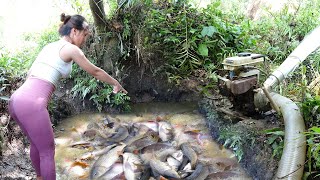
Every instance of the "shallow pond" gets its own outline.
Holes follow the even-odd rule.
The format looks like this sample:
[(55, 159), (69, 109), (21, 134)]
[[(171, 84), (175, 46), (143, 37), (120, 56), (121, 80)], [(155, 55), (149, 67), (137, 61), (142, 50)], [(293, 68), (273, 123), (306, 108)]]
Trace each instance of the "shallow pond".
[[(211, 168), (210, 175), (207, 179), (251, 179), (241, 167), (233, 153), (222, 146), (213, 141), (207, 128), (205, 119), (197, 110), (197, 103), (149, 103), (147, 104), (137, 104), (132, 108), (132, 112), (123, 114), (94, 113), (77, 115), (63, 120), (55, 129), (56, 155), (55, 153), (57, 174), (57, 179), (89, 179), (89, 172), (97, 158), (84, 161), (80, 160), (83, 155), (94, 150), (93, 147), (80, 147), (70, 146), (70, 144), (83, 141), (83, 134), (87, 129), (89, 124), (93, 122), (99, 122), (107, 116), (118, 120), (123, 123), (149, 122), (161, 119), (171, 123), (174, 128), (174, 131), (176, 144), (187, 142), (191, 143), (196, 149), (198, 156), (198, 160), (206, 163), (206, 164), (210, 163)], [(187, 131), (190, 136), (185, 136)]]

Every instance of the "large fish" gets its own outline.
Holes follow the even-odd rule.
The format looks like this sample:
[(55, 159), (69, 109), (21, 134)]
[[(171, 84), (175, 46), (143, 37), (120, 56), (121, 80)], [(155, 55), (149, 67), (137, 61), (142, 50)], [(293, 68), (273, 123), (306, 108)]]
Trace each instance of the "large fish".
[(146, 133), (151, 130), (153, 131), (152, 129), (147, 126), (143, 124), (141, 124), (133, 123), (130, 130), (130, 135), (134, 136), (138, 135), (142, 135)]
[(158, 122), (156, 121), (150, 121), (152, 120), (148, 121), (139, 122), (135, 123), (139, 126), (142, 125), (146, 126), (152, 130), (156, 132), (158, 132)]
[(72, 144), (68, 145), (68, 147), (77, 148), (86, 148), (93, 147), (93, 145), (90, 141), (86, 141), (80, 140), (82, 141), (73, 142)]
[(119, 142), (124, 140), (129, 134), (127, 127), (126, 127), (122, 125), (121, 125), (117, 127), (115, 131), (115, 133), (111, 134), (108, 138), (110, 142)]
[(181, 162), (180, 162), (171, 156), (167, 157), (167, 162), (173, 169), (177, 171), (179, 167), (181, 164)]
[(174, 141), (178, 142), (178, 144), (187, 143), (185, 142), (193, 143), (197, 143), (201, 145), (203, 145), (203, 139), (206, 138), (210, 138), (209, 136), (205, 135), (199, 130), (195, 129), (191, 129), (187, 126), (181, 125), (175, 125), (174, 128), (174, 132), (175, 136), (174, 137)]
[(126, 178), (124, 177), (124, 173), (123, 164), (121, 163), (114, 163), (107, 172), (106, 172), (101, 176), (97, 179), (100, 180), (125, 180)]
[(144, 163), (144, 164), (148, 165), (151, 158), (156, 157), (162, 157), (166, 155), (175, 153), (177, 151), (175, 147), (174, 147), (169, 143), (155, 143), (141, 149), (140, 152), (140, 156)]
[(160, 161), (160, 160), (154, 158), (150, 160), (150, 166), (152, 170), (158, 174), (166, 177), (179, 179), (180, 177), (180, 176), (177, 171), (174, 170), (168, 163)]
[(93, 140), (97, 134), (97, 131), (94, 129), (89, 129), (85, 130), (82, 134), (82, 138), (86, 140)]
[(135, 141), (139, 140), (140, 139), (146, 138), (148, 136), (153, 136), (158, 139), (159, 139), (159, 137), (158, 133), (148, 128), (146, 131), (141, 132), (137, 131), (134, 133), (130, 132), (129, 136), (123, 141), (125, 143), (129, 145), (130, 147), (130, 143), (131, 144)]
[(183, 161), (183, 153), (180, 149), (179, 151), (177, 151), (171, 154), (167, 157), (167, 161), (170, 166), (172, 166), (175, 170), (179, 170), (178, 169), (181, 165)]
[(209, 170), (207, 166), (200, 162), (199, 162), (196, 167), (193, 173), (189, 176), (184, 179), (188, 180), (205, 180), (209, 174)]
[(191, 164), (189, 163), (187, 163), (183, 168), (182, 170), (179, 170), (179, 176), (180, 174), (181, 178), (184, 178), (188, 176), (193, 172), (195, 171), (191, 168)]
[(197, 162), (198, 158), (197, 153), (194, 151), (189, 143), (185, 143), (181, 144), (181, 149), (185, 157), (186, 156), (188, 158), (191, 164), (192, 168), (194, 168)]
[(91, 180), (99, 178), (101, 176), (110, 169), (111, 166), (118, 160), (119, 156), (123, 151), (126, 145), (125, 144), (121, 144), (113, 148), (105, 154), (104, 154), (97, 159), (94, 163), (90, 171), (90, 178)]
[(173, 139), (174, 135), (173, 128), (171, 124), (169, 122), (165, 121), (159, 121), (158, 124), (159, 124), (158, 127), (159, 136), (161, 140), (165, 142)]
[(125, 153), (121, 156), (123, 156), (123, 167), (125, 176), (127, 180), (137, 180), (141, 179), (142, 173), (144, 169), (143, 163), (141, 159), (138, 155), (131, 153)]
[(104, 148), (90, 152), (88, 152), (84, 154), (80, 157), (80, 160), (83, 160), (92, 159), (96, 157), (103, 155), (101, 154), (106, 154), (108, 151), (116, 146), (116, 144), (112, 144), (112, 145), (104, 147)]
[(142, 135), (139, 139), (135, 140), (134, 141), (129, 143), (126, 148), (125, 151), (130, 152), (138, 151), (145, 147), (158, 142), (159, 138), (159, 136), (157, 134), (153, 133), (149, 134), (147, 134), (143, 136)]

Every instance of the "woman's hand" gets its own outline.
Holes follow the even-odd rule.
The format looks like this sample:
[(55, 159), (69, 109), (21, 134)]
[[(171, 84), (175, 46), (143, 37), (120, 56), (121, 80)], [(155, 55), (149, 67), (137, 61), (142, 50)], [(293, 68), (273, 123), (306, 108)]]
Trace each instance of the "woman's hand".
[(128, 92), (122, 87), (118, 81), (116, 81), (116, 82), (113, 86), (113, 93), (116, 93), (121, 92), (127, 94)]

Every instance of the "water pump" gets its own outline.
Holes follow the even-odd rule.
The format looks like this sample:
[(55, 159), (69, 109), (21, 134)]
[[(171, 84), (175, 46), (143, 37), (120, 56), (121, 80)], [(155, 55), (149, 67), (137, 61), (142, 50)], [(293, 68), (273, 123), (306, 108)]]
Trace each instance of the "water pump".
[(245, 53), (238, 53), (237, 56), (231, 57), (226, 58), (223, 62), (224, 69), (218, 76), (218, 83), (219, 89), (221, 94), (228, 97), (232, 103), (235, 110), (237, 110), (251, 114), (251, 113), (255, 112), (254, 98), (254, 94), (255, 94), (254, 90), (258, 88), (258, 83), (260, 71), (256, 66), (264, 62), (265, 56), (261, 54)]

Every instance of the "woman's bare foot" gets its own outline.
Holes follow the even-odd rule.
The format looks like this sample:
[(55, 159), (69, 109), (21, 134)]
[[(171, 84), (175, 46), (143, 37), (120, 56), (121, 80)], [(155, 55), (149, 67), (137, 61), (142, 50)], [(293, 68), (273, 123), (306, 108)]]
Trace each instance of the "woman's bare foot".
[(37, 175), (37, 180), (43, 180), (42, 177), (38, 177)]

